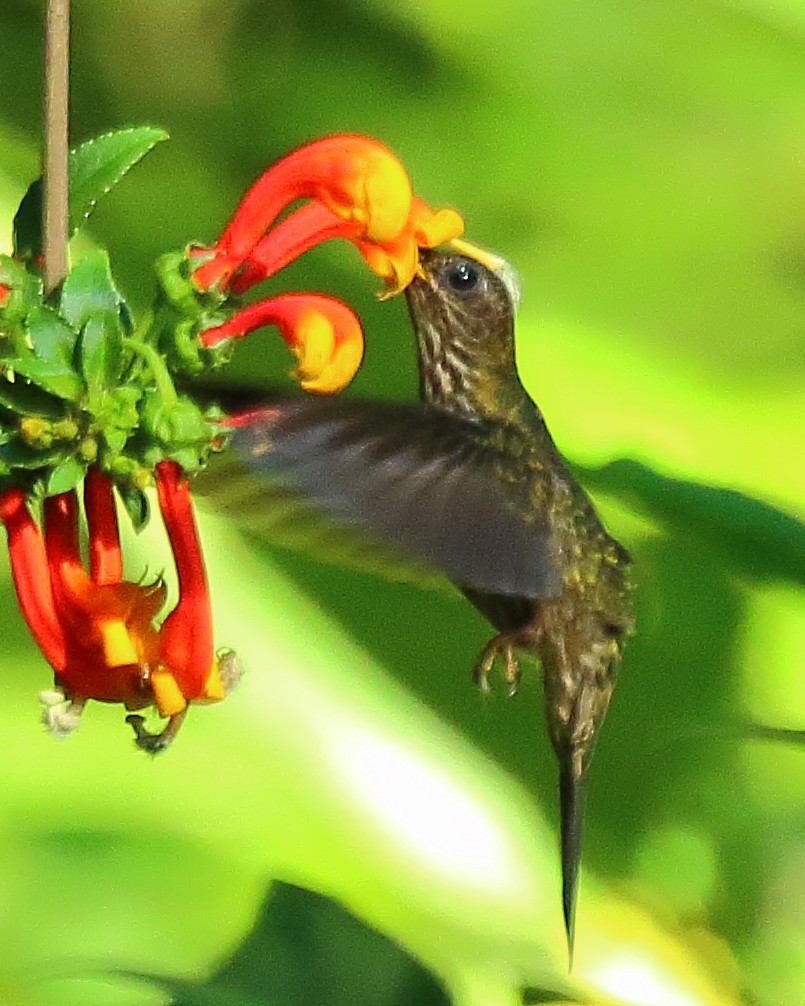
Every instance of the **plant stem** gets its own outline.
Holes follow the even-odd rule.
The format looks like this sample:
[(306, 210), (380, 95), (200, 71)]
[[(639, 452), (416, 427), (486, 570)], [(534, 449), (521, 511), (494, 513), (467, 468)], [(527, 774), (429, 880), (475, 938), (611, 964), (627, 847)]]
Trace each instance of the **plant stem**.
[(50, 292), (63, 280), (67, 272), (68, 208), (69, 27), (70, 0), (47, 0), (45, 31), (44, 153), (43, 208), (43, 268), (45, 291)]
[(179, 399), (169, 372), (162, 357), (155, 347), (149, 344), (139, 342), (131, 338), (125, 337), (121, 340), (124, 348), (141, 357), (150, 371), (158, 391), (165, 405), (172, 406), (176, 404)]

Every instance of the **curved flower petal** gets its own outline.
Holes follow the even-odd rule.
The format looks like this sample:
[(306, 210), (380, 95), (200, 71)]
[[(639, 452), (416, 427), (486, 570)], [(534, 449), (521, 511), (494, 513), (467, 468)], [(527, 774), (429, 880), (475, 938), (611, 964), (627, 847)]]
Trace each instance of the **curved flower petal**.
[(164, 749), (177, 733), (189, 701), (213, 702), (225, 697), (227, 689), (212, 650), (212, 624), (204, 570), (186, 479), (173, 461), (157, 465), (158, 495), (177, 570), (181, 600), (158, 628), (167, 593), (162, 577), (151, 583), (124, 581), (112, 480), (92, 465), (85, 480), (84, 492), (91, 576), (84, 567), (79, 540), (79, 504), (76, 489), (43, 500), (41, 522), (29, 512), (25, 494), (16, 488), (0, 492), (0, 517), (7, 530), (12, 569), (21, 609), (43, 654), (56, 672), (56, 689), (46, 697), (45, 723), (58, 735), (75, 728), (86, 699), (123, 703), (131, 711), (154, 705), (170, 721), (160, 734), (149, 734), (139, 716), (128, 717), (136, 733), (138, 746), (153, 753)]
[(463, 220), (456, 211), (449, 209), (434, 211), (419, 197), (414, 196), (408, 221), (405, 228), (395, 241), (382, 244), (360, 241), (356, 245), (370, 268), (386, 282), (386, 289), (380, 296), (384, 299), (398, 294), (413, 281), (419, 266), (419, 250), (450, 242), (462, 235), (464, 227)]
[(56, 613), (49, 578), (44, 538), (27, 507), (25, 494), (20, 489), (8, 489), (0, 495), (0, 518), (6, 527), (12, 574), (20, 608), (37, 644), (50, 665), (59, 673), (66, 663), (66, 651), (64, 638)]
[(296, 198), (317, 198), (344, 219), (359, 222), (367, 239), (382, 242), (394, 238), (404, 225), (409, 213), (412, 194), (408, 177), (401, 163), (386, 147), (371, 138), (352, 134), (335, 134), (299, 147), (271, 166), (248, 191), (217, 245), (228, 254), (245, 257), (283, 208)]
[(408, 218), (412, 193), (407, 175), (398, 159), (381, 144), (371, 138), (350, 134), (337, 134), (310, 143), (296, 149), (271, 166), (250, 188), (216, 244), (216, 257), (199, 268), (195, 274), (196, 285), (207, 290), (215, 281), (225, 285), (229, 277), (248, 256), (284, 207), (299, 198), (316, 199), (344, 221), (356, 223), (367, 240), (385, 242), (396, 238)]
[(434, 212), (420, 197), (413, 196), (408, 227), (417, 245), (422, 248), (432, 248), (451, 241), (462, 236), (464, 229), (463, 217), (456, 211), (447, 207)]
[(283, 339), (297, 358), (298, 366), (295, 375), (305, 390), (326, 394), (341, 390), (353, 377), (361, 363), (364, 345), (361, 326), (356, 316), (346, 304), (334, 298), (319, 294), (297, 293), (282, 295), (251, 305), (236, 314), (223, 324), (202, 333), (201, 340), (205, 346), (211, 346), (225, 338), (239, 338), (260, 326), (276, 325)]
[(86, 573), (81, 560), (78, 531), (78, 505), (74, 490), (46, 498), (43, 504), (44, 533), (48, 566), (57, 614), (62, 622), (64, 613), (59, 608), (59, 587), (65, 587), (89, 614), (96, 614), (104, 608), (95, 601), (96, 595), (92, 582)]
[(127, 582), (117, 582), (98, 585), (88, 576), (81, 562), (78, 540), (78, 512), (76, 495), (73, 491), (45, 499), (44, 505), (44, 533), (55, 611), (67, 645), (64, 665), (57, 673), (68, 696), (124, 703), (130, 708), (138, 708), (154, 701), (146, 678), (148, 670), (157, 657), (157, 633), (151, 624), (164, 603), (165, 591), (161, 583), (149, 586)]
[(256, 244), (244, 266), (233, 276), (230, 289), (236, 294), (242, 293), (253, 285), (276, 273), (313, 246), (325, 240), (338, 237), (354, 240), (360, 236), (362, 226), (353, 221), (345, 220), (324, 204), (314, 201), (302, 206), (284, 219)]
[(175, 607), (162, 624), (159, 635), (161, 661), (176, 680), (185, 699), (190, 700), (201, 696), (214, 667), (212, 617), (205, 570), (187, 481), (178, 464), (172, 461), (162, 461), (156, 467), (156, 481), (159, 504), (173, 553), (179, 585), (179, 599)]
[[(237, 294), (272, 274), (317, 243), (333, 237), (343, 237), (354, 242), (372, 270), (387, 282), (387, 296), (406, 288), (416, 274), (419, 248), (445, 243), (463, 233), (463, 220), (453, 209), (434, 211), (422, 200), (413, 195), (404, 168), (390, 151), (373, 139), (351, 134), (333, 135), (300, 147), (270, 167), (247, 193), (213, 249), (199, 249), (207, 258), (193, 273), (193, 282), (199, 290), (231, 287)], [(312, 200), (269, 230), (282, 210), (300, 197)]]
[(345, 220), (324, 204), (314, 201), (304, 205), (284, 219), (257, 243), (244, 266), (231, 279), (231, 291), (238, 294), (274, 274), (316, 244), (332, 238), (342, 238), (352, 241), (361, 253), (370, 269), (386, 283), (387, 288), (383, 296), (396, 294), (409, 285), (417, 272), (419, 248), (429, 248), (450, 241), (463, 233), (463, 219), (451, 208), (434, 211), (421, 199), (413, 196), (410, 215), (398, 237), (384, 243), (366, 240), (359, 223)]
[(91, 578), (95, 584), (101, 585), (118, 582), (122, 579), (123, 568), (115, 506), (111, 479), (93, 464), (88, 470), (84, 486), (84, 503), (88, 529), (88, 547)]
[(385, 282), (385, 288), (379, 295), (382, 300), (399, 293), (412, 281), (417, 271), (419, 259), (419, 246), (407, 230), (395, 241), (380, 245), (369, 242), (359, 241), (355, 242), (357, 248), (371, 270)]

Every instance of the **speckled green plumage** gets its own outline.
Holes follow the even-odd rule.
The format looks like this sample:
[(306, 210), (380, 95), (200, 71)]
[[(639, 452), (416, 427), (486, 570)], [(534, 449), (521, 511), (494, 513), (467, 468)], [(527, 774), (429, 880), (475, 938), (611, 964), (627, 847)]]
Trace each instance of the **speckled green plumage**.
[(538, 531), (546, 532), (550, 562), (556, 573), (555, 588), (539, 598), (479, 591), (468, 585), (460, 585), (468, 597), (500, 632), (483, 652), (475, 673), (484, 688), (495, 660), (501, 660), (511, 694), (516, 690), (519, 673), (517, 652), (524, 649), (537, 655), (542, 666), (548, 731), (560, 765), (560, 796), (562, 828), (563, 903), (569, 943), (572, 952), (575, 899), (581, 840), (583, 788), (592, 750), (613, 694), (623, 641), (633, 627), (627, 578), (629, 553), (607, 533), (585, 493), (570, 474), (549, 433), (540, 412), (518, 380), (514, 356), (514, 297), (504, 278), (470, 259), (434, 252), (423, 254), (423, 272), (406, 293), (419, 347), (422, 399), (445, 411), (476, 422), (480, 436), (495, 450), (495, 472), (511, 506)]

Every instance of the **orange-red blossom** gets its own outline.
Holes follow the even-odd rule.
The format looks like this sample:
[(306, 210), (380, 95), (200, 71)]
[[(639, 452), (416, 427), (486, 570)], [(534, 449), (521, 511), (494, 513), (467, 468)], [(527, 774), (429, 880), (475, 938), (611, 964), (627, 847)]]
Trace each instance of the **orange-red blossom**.
[[(80, 554), (78, 500), (75, 490), (50, 497), (42, 503), (41, 527), (30, 511), (23, 492), (15, 487), (0, 493), (0, 518), (6, 527), (13, 578), (21, 610), (40, 649), (54, 671), (56, 683), (67, 704), (62, 713), (79, 711), (87, 699), (122, 703), (130, 710), (152, 706), (171, 721), (162, 735), (151, 735), (142, 728), (140, 718), (133, 718), (140, 746), (158, 751), (176, 731), (189, 702), (214, 701), (226, 695), (213, 651), (211, 610), (205, 572), (186, 478), (174, 461), (158, 463), (155, 474), (159, 504), (175, 562), (180, 596), (173, 610), (158, 624), (166, 593), (162, 579), (149, 583), (124, 581), (120, 543), (111, 480), (93, 466), (84, 482), (84, 502), (88, 535), (88, 572)], [(45, 718), (57, 732), (70, 716), (58, 721), (52, 705)]]
[[(239, 293), (272, 275), (314, 245), (337, 236), (353, 242), (371, 269), (385, 281), (387, 296), (400, 291), (412, 281), (418, 268), (419, 251), (458, 238), (464, 229), (461, 217), (451, 209), (435, 211), (412, 193), (408, 176), (398, 159), (379, 142), (363, 136), (343, 134), (326, 137), (296, 149), (269, 168), (250, 188), (212, 249), (197, 249), (204, 259), (192, 276), (200, 291), (214, 287)], [(226, 337), (240, 336), (264, 324), (275, 324), (299, 361), (298, 376), (306, 389), (323, 393), (338, 391), (352, 379), (363, 357), (363, 339), (360, 324), (348, 306), (318, 294), (294, 294), (265, 301), (233, 316), (228, 322), (201, 335), (206, 346)], [(308, 200), (276, 223), (278, 217), (289, 205), (301, 199)]]

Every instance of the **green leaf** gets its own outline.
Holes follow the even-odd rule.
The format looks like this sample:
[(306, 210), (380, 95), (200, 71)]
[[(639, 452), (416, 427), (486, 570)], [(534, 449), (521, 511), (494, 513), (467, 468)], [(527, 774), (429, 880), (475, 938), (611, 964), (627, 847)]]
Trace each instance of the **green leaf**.
[(79, 360), (90, 398), (101, 395), (105, 391), (111, 389), (120, 378), (122, 357), (121, 332), (115, 319), (107, 314), (98, 314), (88, 320), (82, 331), (79, 341)]
[(67, 401), (77, 402), (82, 396), (84, 392), (83, 383), (73, 371), (58, 366), (39, 359), (32, 355), (15, 361), (14, 369), (17, 374), (29, 380), (45, 391)]
[(21, 260), (26, 261), (34, 260), (41, 254), (42, 240), (41, 232), (42, 202), (42, 178), (37, 178), (29, 187), (15, 215), (13, 225), (13, 243), (14, 255)]
[(209, 439), (210, 430), (198, 405), (186, 396), (181, 396), (174, 406), (170, 409), (169, 420), (171, 427), (171, 440), (183, 443), (200, 442), (206, 444)]
[(166, 447), (167, 456), (172, 460), (177, 462), (183, 470), (188, 473), (195, 473), (200, 470), (202, 464), (199, 449), (192, 447), (182, 447), (172, 448)]
[(45, 450), (37, 450), (15, 439), (7, 443), (0, 445), (0, 470), (10, 470), (14, 469), (33, 470), (60, 463), (64, 458), (65, 450), (63, 446), (58, 446)]
[(154, 979), (174, 994), (174, 1006), (336, 1006), (387, 1006), (396, 1002), (413, 1006), (449, 1006), (445, 990), (421, 965), (390, 940), (353, 917), (341, 907), (318, 894), (276, 882), (248, 938), (216, 974), (200, 983)]
[(37, 415), (51, 419), (61, 418), (64, 414), (64, 407), (61, 401), (35, 385), (21, 379), (10, 381), (4, 378), (0, 378), (0, 404), (17, 415)]
[(3, 254), (0, 258), (0, 283), (9, 288), (9, 292), (2, 305), (2, 314), (5, 332), (16, 323), (21, 323), (32, 309), (41, 302), (43, 290), (42, 277), (30, 271), (22, 264)]
[(75, 334), (51, 309), (41, 307), (34, 310), (28, 318), (27, 327), (32, 346), (30, 353), (16, 356), (9, 364), (17, 374), (31, 381), (45, 391), (69, 401), (77, 401), (84, 392), (83, 383), (76, 372), (72, 363), (75, 345)]
[(78, 262), (64, 281), (60, 305), (61, 315), (73, 329), (81, 329), (77, 347), (77, 361), (91, 399), (113, 388), (120, 380), (123, 360), (122, 347), (123, 330), (122, 299), (114, 283), (107, 253), (104, 249), (93, 249)]
[(41, 361), (56, 366), (62, 366), (72, 371), (72, 363), (75, 347), (76, 336), (72, 329), (63, 322), (53, 310), (42, 306), (35, 309), (28, 317), (27, 328), (33, 354)]
[(92, 316), (102, 313), (120, 316), (122, 298), (114, 283), (107, 251), (101, 248), (89, 250), (72, 268), (63, 285), (60, 303), (60, 314), (73, 329), (80, 330)]
[[(159, 142), (168, 138), (167, 132), (157, 127), (143, 126), (114, 131), (86, 141), (69, 153), (69, 230), (71, 237), (89, 216), (99, 199), (108, 192)], [(29, 188), (21, 203), (14, 220), (14, 256), (24, 260), (35, 259), (41, 253), (41, 216), (42, 192), (41, 179), (36, 179)]]
[(54, 468), (46, 481), (46, 495), (54, 495), (68, 491), (76, 487), (83, 479), (86, 473), (86, 466), (73, 457), (68, 457)]
[(112, 427), (101, 430), (101, 434), (106, 446), (111, 454), (116, 455), (120, 454), (123, 450), (128, 439), (129, 431), (127, 430)]
[(751, 580), (777, 580), (805, 584), (805, 523), (773, 506), (732, 489), (705, 485), (666, 476), (637, 461), (621, 459), (598, 468), (577, 468), (586, 484), (620, 496), (640, 511), (662, 520), (690, 538), (693, 533), (718, 545), (727, 557), (729, 565)]

